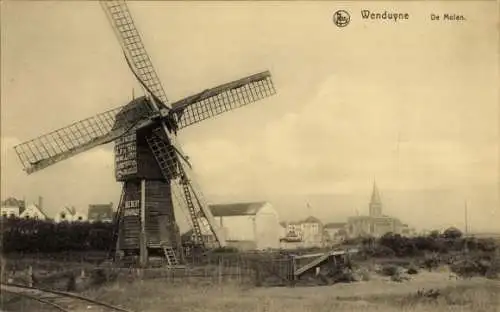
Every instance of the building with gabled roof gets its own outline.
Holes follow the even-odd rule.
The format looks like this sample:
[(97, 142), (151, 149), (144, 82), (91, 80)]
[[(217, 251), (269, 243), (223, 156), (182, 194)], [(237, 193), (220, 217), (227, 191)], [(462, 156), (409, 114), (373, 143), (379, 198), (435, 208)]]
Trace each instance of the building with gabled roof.
[(74, 206), (70, 207), (66, 206), (58, 212), (54, 218), (54, 221), (58, 223), (61, 222), (82, 222), (87, 220), (87, 216), (83, 214), (76, 210)]
[(322, 224), (321, 220), (313, 216), (308, 216), (308, 217), (301, 221), (299, 221), (299, 223), (304, 224)]
[[(262, 201), (260, 202), (234, 203), (209, 205), (209, 208), (214, 218), (216, 225), (221, 228), (228, 246), (232, 246), (242, 250), (261, 250), (269, 248), (279, 248), (280, 237), (282, 233), (277, 212), (269, 202)], [(202, 233), (206, 241), (213, 241), (213, 235), (204, 227), (202, 227)], [(200, 222), (203, 224), (207, 220)]]
[(25, 200), (19, 200), (13, 197), (8, 197), (8, 198), (2, 201), (0, 207), (0, 215), (5, 218), (19, 218), (20, 215), (24, 210), (26, 206)]
[(20, 212), (20, 207), (16, 206), (1, 206), (0, 209), (0, 215), (4, 218), (19, 218)]
[(282, 242), (293, 242), (295, 246), (308, 247), (321, 246), (324, 244), (323, 225), (321, 220), (313, 216), (309, 216), (304, 219), (299, 221), (287, 222), (286, 234), (285, 239), (282, 239)]
[(26, 203), (24, 199), (22, 200), (17, 199), (13, 197), (8, 197), (8, 198), (2, 201), (1, 204), (2, 207), (18, 207), (21, 213), (23, 211), (26, 205)]
[(309, 216), (303, 220), (298, 222), (300, 226), (300, 229), (302, 240), (304, 247), (322, 246), (324, 242), (323, 229), (323, 223), (317, 218), (313, 216)]
[(27, 205), (27, 206), (24, 210), (20, 215), (19, 217), (23, 219), (47, 220), (51, 219), (48, 216), (39, 205), (31, 203)]

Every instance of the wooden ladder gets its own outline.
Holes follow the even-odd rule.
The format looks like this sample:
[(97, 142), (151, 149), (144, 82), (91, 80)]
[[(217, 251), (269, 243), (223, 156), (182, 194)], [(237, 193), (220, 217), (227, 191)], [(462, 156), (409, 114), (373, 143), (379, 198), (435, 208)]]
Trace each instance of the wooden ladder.
[(167, 260), (168, 266), (175, 266), (179, 265), (179, 262), (176, 255), (175, 251), (171, 246), (167, 245), (162, 245), (162, 248), (165, 256)]
[(156, 128), (150, 136), (146, 137), (147, 142), (150, 147), (153, 154), (159, 165), (161, 171), (166, 179), (173, 179), (179, 177), (183, 192), (184, 197), (189, 213), (192, 222), (194, 238), (195, 243), (199, 244), (203, 244), (203, 238), (200, 225), (199, 223), (197, 211), (190, 188), (190, 182), (183, 171), (178, 159), (175, 148), (166, 141), (162, 139), (162, 132), (161, 128)]

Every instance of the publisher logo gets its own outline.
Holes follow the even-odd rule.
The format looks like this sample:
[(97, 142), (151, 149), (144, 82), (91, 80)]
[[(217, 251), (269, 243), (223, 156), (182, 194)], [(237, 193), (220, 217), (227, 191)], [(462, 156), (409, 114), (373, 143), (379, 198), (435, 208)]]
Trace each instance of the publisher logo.
[(343, 27), (347, 26), (350, 22), (350, 15), (347, 11), (343, 10), (339, 10), (335, 12), (333, 16), (333, 21), (335, 25), (339, 27)]

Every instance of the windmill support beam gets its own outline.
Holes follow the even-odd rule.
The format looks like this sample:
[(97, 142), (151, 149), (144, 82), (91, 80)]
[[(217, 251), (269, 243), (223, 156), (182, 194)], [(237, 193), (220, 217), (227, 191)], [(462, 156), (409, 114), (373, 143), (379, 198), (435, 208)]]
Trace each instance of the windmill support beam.
[(148, 260), (147, 248), (146, 227), (146, 180), (142, 179), (141, 182), (140, 193), (141, 191), (140, 210), (140, 222), (141, 226), (140, 239), (140, 263), (141, 267), (146, 267)]

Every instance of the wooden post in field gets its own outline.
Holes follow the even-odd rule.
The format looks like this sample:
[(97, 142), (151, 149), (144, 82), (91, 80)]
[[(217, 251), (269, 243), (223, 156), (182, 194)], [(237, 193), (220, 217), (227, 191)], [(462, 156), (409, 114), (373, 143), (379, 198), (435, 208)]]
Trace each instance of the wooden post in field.
[(222, 283), (222, 278), (223, 262), (223, 258), (221, 257), (219, 258), (218, 273), (218, 284), (221, 285)]
[(240, 257), (237, 258), (236, 269), (236, 275), (237, 283), (240, 284), (241, 284), (241, 261)]
[(29, 287), (33, 287), (33, 270), (31, 264), (28, 268), (28, 285)]
[(257, 287), (261, 286), (261, 276), (260, 267), (260, 263), (255, 262), (254, 266), (255, 270), (255, 278), (256, 282), (255, 283)]
[(295, 276), (296, 266), (296, 260), (294, 256), (292, 256), (291, 261), (291, 271), (290, 282), (293, 288), (295, 286), (296, 282)]

